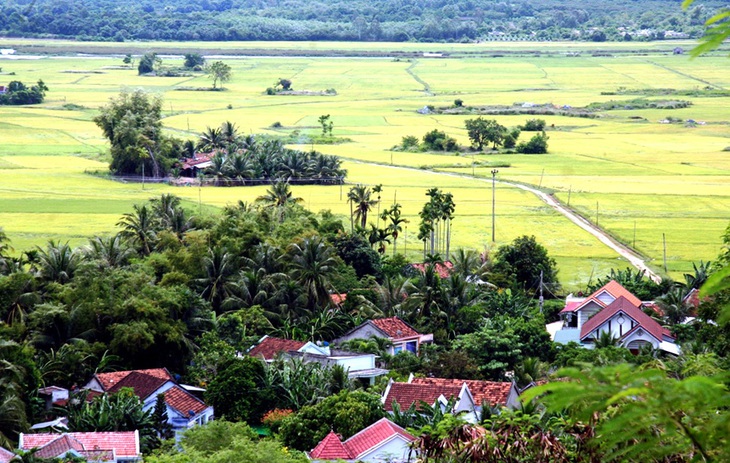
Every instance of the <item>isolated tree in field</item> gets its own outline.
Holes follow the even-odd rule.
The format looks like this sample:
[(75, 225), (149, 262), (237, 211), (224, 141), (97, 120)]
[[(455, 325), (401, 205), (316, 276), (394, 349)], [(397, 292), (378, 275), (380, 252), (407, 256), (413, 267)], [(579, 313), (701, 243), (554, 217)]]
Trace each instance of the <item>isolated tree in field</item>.
[(205, 58), (197, 53), (188, 53), (184, 55), (184, 67), (189, 69), (193, 69), (197, 66), (201, 66), (201, 67), (205, 65)]
[(332, 136), (333, 124), (333, 123), (330, 118), (329, 114), (325, 115), (321, 115), (318, 119), (318, 121), (322, 127), (322, 135), (325, 136), (329, 133), (329, 136)]
[(138, 65), (138, 75), (148, 74), (154, 72), (159, 68), (163, 61), (158, 57), (156, 53), (152, 52), (148, 52), (143, 55)]
[(476, 149), (482, 150), (484, 145), (489, 143), (493, 143), (495, 149), (502, 144), (504, 138), (507, 134), (507, 128), (501, 125), (495, 120), (485, 120), (481, 116), (475, 119), (469, 119), (465, 121), (465, 125), (469, 138)]
[(215, 61), (209, 65), (206, 69), (209, 77), (213, 79), (213, 89), (216, 89), (219, 82), (221, 83), (221, 89), (224, 82), (230, 81), (231, 75), (231, 67), (225, 63), (221, 61)]
[(540, 133), (533, 136), (529, 141), (520, 143), (517, 147), (517, 151), (524, 154), (546, 154), (548, 151), (548, 145), (547, 141), (549, 138), (544, 131)]
[(292, 89), (292, 81), (289, 79), (279, 78), (275, 86), (280, 88), (284, 91), (288, 91)]
[(521, 125), (521, 129), (525, 131), (534, 131), (538, 132), (543, 131), (546, 125), (546, 121), (543, 119), (528, 119), (522, 127)]
[(110, 170), (117, 175), (141, 173), (143, 162), (147, 168), (146, 173), (151, 172), (153, 177), (161, 177), (177, 160), (177, 147), (174, 140), (163, 135), (161, 119), (162, 107), (162, 99), (157, 96), (150, 96), (141, 89), (133, 92), (124, 91), (116, 98), (111, 99), (110, 103), (100, 109), (100, 113), (94, 118), (94, 122), (101, 128), (104, 135), (111, 143), (111, 161)]

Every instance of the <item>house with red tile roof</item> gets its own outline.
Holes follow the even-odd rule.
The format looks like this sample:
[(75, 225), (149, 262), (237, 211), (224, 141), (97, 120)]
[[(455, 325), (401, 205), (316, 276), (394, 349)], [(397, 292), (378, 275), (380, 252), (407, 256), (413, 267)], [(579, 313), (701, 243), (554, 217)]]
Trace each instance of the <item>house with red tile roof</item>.
[(332, 430), (307, 456), (312, 460), (319, 461), (326, 461), (341, 460), (350, 462), (361, 461), (367, 463), (398, 463), (408, 461), (411, 451), (409, 445), (416, 438), (402, 428), (386, 418), (383, 418), (344, 441)]
[(499, 382), (489, 381), (417, 377), (411, 374), (408, 380), (409, 384), (420, 384), (457, 387), (466, 384), (473, 398), (479, 412), (481, 412), (482, 404), (492, 407), (507, 407), (513, 409), (519, 408), (519, 392), (514, 382)]
[(349, 378), (362, 380), (373, 385), (375, 377), (387, 374), (388, 370), (376, 368), (375, 361), (376, 356), (372, 354), (356, 353), (330, 348), (329, 343), (315, 343), (283, 339), (267, 336), (263, 336), (258, 343), (248, 351), (248, 355), (260, 358), (267, 362), (271, 362), (276, 358), (281, 355), (291, 358), (299, 358), (306, 362), (315, 362), (330, 367), (334, 365), (340, 365), (347, 371)]
[(613, 280), (585, 298), (576, 298), (571, 295), (566, 299), (566, 306), (560, 313), (563, 324), (563, 328), (555, 332), (554, 341), (560, 343), (577, 342), (586, 347), (592, 347), (594, 342), (603, 333), (609, 333), (620, 340), (620, 345), (634, 352), (638, 352), (641, 347), (648, 345), (652, 347), (675, 355), (679, 355), (679, 348), (669, 330), (663, 327), (655, 320), (644, 313), (643, 308), (652, 306), (644, 303), (617, 282)]
[(8, 463), (17, 456), (14, 453), (7, 450), (1, 447), (0, 448), (0, 463)]
[(133, 463), (142, 461), (142, 455), (140, 449), (139, 431), (129, 431), (127, 432), (85, 432), (57, 434), (53, 433), (27, 434), (21, 433), (19, 437), (19, 449), (25, 451), (36, 449), (35, 457), (46, 459), (63, 458), (69, 456), (80, 457), (89, 462), (120, 463)]
[(454, 400), (453, 409), (447, 411), (461, 415), (467, 422), (476, 423), (479, 418), (479, 408), (467, 384), (463, 382), (461, 384), (449, 383), (423, 384), (410, 382), (406, 383), (396, 382), (391, 378), (381, 399), (385, 410), (392, 413), (395, 403), (402, 412), (415, 404), (416, 410), (420, 409), (425, 402), (429, 407), (440, 406), (446, 412), (449, 401)]
[(392, 356), (403, 351), (411, 352), (417, 355), (420, 351), (421, 344), (433, 342), (433, 334), (423, 334), (419, 333), (412, 327), (398, 317), (392, 317), (379, 319), (370, 320), (354, 328), (335, 340), (334, 343), (337, 344), (353, 339), (367, 339), (371, 337), (387, 338), (392, 344), (389, 352)]
[(82, 388), (92, 393), (115, 393), (124, 388), (131, 388), (142, 402), (144, 410), (154, 409), (158, 394), (164, 394), (169, 422), (176, 434), (196, 425), (203, 425), (214, 418), (214, 409), (180, 385), (166, 368), (157, 368), (157, 369), (135, 370), (104, 373), (98, 373)]
[[(435, 271), (441, 279), (449, 278), (453, 268), (453, 264), (449, 261), (447, 261), (442, 263), (438, 262), (432, 264)], [(414, 263), (410, 266), (417, 270), (421, 273), (425, 273), (428, 264), (424, 263)]]

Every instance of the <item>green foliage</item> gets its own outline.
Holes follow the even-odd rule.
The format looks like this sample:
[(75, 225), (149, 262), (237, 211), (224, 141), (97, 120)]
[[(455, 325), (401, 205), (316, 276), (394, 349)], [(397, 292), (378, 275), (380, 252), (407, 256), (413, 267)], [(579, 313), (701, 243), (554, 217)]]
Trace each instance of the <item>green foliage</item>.
[(548, 151), (548, 147), (547, 140), (550, 138), (544, 132), (534, 135), (528, 142), (523, 142), (517, 145), (517, 152), (525, 154), (546, 154)]
[(217, 89), (217, 84), (220, 83), (222, 88), (222, 84), (230, 80), (232, 71), (229, 65), (221, 61), (216, 61), (206, 66), (206, 71), (209, 77), (213, 79), (213, 89)]
[(183, 64), (185, 68), (192, 69), (197, 67), (201, 67), (205, 65), (205, 58), (198, 53), (186, 53), (184, 56), (184, 64)]
[(28, 87), (20, 81), (12, 81), (7, 85), (7, 89), (5, 93), (0, 94), (0, 105), (23, 105), (38, 104), (43, 102), (48, 88), (42, 80), (38, 80), (36, 85)]
[(487, 322), (482, 328), (475, 332), (458, 336), (453, 343), (453, 349), (464, 352), (476, 361), (481, 377), (490, 380), (504, 380), (506, 371), (513, 369), (524, 358), (523, 351), (526, 346), (521, 342), (517, 334), (511, 330), (504, 332), (499, 327)]
[(484, 119), (480, 116), (475, 119), (466, 119), (465, 124), (469, 138), (472, 142), (472, 146), (477, 150), (482, 151), (484, 145), (489, 143), (493, 144), (494, 149), (503, 144), (505, 138), (508, 134), (508, 129), (500, 124), (495, 120), (488, 120)]
[(628, 267), (625, 270), (619, 270), (611, 269), (610, 273), (604, 277), (600, 278), (594, 283), (588, 285), (587, 292), (592, 293), (612, 280), (616, 281), (642, 301), (653, 300), (665, 294), (670, 290), (672, 283), (670, 279), (664, 279), (661, 283), (657, 283), (646, 276), (646, 272)]
[(161, 57), (160, 59), (155, 52), (148, 52), (143, 55), (139, 62), (138, 67), (138, 75), (150, 74), (159, 70), (162, 63)]
[(261, 440), (251, 428), (244, 423), (233, 423), (222, 420), (215, 420), (203, 426), (197, 426), (184, 432), (180, 442), (181, 451), (177, 448), (173, 448), (166, 452), (146, 457), (145, 461), (152, 463), (234, 463), (243, 461), (254, 463), (306, 463), (308, 458), (302, 453), (288, 450), (276, 441), (269, 439)]
[(458, 144), (455, 138), (447, 136), (446, 133), (437, 129), (435, 129), (423, 135), (423, 146), (425, 150), (440, 151), (452, 151), (458, 149)]
[(251, 423), (258, 423), (265, 412), (270, 408), (269, 403), (273, 398), (271, 390), (264, 380), (264, 366), (261, 360), (247, 356), (232, 358), (220, 366), (215, 377), (210, 381), (206, 393), (206, 401), (214, 407), (217, 415), (226, 419), (236, 421), (245, 421)]
[(141, 174), (144, 165), (148, 176), (161, 177), (177, 159), (177, 147), (173, 140), (162, 134), (162, 98), (149, 96), (142, 90), (135, 90), (134, 92), (122, 91), (118, 97), (110, 100), (109, 104), (101, 108), (94, 121), (111, 144), (112, 161), (110, 167), (111, 171), (117, 175), (130, 174)]
[(367, 275), (372, 275), (376, 277), (380, 277), (382, 269), (381, 259), (377, 252), (373, 249), (361, 235), (355, 234), (348, 234), (342, 233), (335, 237), (333, 244), (339, 257), (347, 264), (353, 267), (359, 279)]
[(419, 143), (420, 143), (418, 137), (410, 135), (406, 136), (403, 136), (401, 141), (400, 148), (404, 150), (410, 150), (418, 147)]
[(727, 444), (728, 415), (726, 409), (730, 404), (730, 397), (722, 377), (709, 377), (693, 376), (680, 380), (668, 377), (666, 372), (658, 369), (638, 369), (623, 365), (586, 369), (570, 368), (559, 371), (558, 376), (565, 379), (529, 390), (522, 397), (527, 403), (537, 397), (550, 411), (559, 412), (567, 410), (571, 417), (585, 423), (595, 423), (595, 437), (588, 443), (601, 457), (601, 461), (726, 461), (730, 456), (730, 448)]
[(547, 122), (543, 119), (528, 119), (524, 125), (520, 126), (520, 129), (524, 131), (540, 132), (544, 130)]
[(510, 245), (501, 245), (493, 257), (495, 262), (492, 272), (506, 276), (513, 281), (517, 287), (530, 291), (535, 291), (539, 288), (541, 271), (543, 284), (550, 288), (553, 293), (557, 292), (559, 285), (557, 277), (557, 266), (555, 260), (549, 256), (546, 248), (537, 242), (535, 236), (525, 236), (516, 238)]
[(310, 450), (332, 430), (339, 434), (346, 439), (373, 423), (385, 415), (379, 396), (363, 392), (356, 392), (344, 391), (338, 394), (328, 397), (315, 405), (304, 407), (297, 413), (287, 418), (282, 424), (280, 434), (283, 443), (288, 447), (300, 450)]
[(85, 391), (79, 393), (74, 399), (69, 401), (66, 410), (69, 432), (86, 432), (139, 431), (142, 451), (146, 453), (159, 445), (158, 432), (158, 425), (155, 421), (152, 410), (144, 411), (142, 403), (132, 389), (122, 388), (117, 394), (104, 394), (95, 398), (91, 401), (87, 401)]

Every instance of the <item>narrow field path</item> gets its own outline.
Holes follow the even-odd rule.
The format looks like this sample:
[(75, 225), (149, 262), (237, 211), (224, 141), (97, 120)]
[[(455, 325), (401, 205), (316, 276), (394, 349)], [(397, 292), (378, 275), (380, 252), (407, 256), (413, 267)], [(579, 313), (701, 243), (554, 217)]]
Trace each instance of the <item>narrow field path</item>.
[[(504, 180), (496, 180), (497, 183), (511, 186), (532, 193), (549, 206), (579, 227), (594, 236), (602, 243), (624, 258), (637, 269), (645, 272), (647, 276), (657, 283), (662, 281), (661, 277), (648, 266), (642, 257), (631, 248), (619, 242), (606, 233), (603, 229), (591, 223), (570, 208), (562, 204), (557, 198), (534, 187)], [(491, 183), (491, 179), (480, 178), (458, 173), (442, 172), (430, 170), (433, 174), (472, 179), (485, 183)], [(401, 169), (423, 172), (423, 169), (367, 162), (351, 159), (347, 159), (351, 162)]]
[(676, 74), (705, 84), (716, 89), (725, 90), (723, 87), (692, 75), (664, 65), (648, 60), (646, 62), (655, 66)]
[(426, 96), (433, 96), (433, 93), (431, 92), (430, 85), (425, 81), (418, 76), (414, 71), (415, 67), (419, 64), (417, 60), (414, 59), (411, 65), (407, 69), (406, 67), (406, 72), (415, 80), (424, 87), (424, 92)]

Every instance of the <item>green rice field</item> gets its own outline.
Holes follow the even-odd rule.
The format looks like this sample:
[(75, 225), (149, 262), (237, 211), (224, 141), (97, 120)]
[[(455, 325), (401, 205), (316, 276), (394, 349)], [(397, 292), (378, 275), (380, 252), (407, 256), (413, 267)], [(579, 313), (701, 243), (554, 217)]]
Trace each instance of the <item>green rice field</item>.
[[(31, 59), (0, 59), (0, 85), (14, 79), (30, 83), (42, 78), (50, 89), (44, 104), (31, 107), (0, 107), (0, 221), (17, 252), (56, 238), (80, 245), (89, 235), (113, 233), (119, 216), (137, 203), (164, 192), (185, 197), (191, 209), (217, 207), (239, 200), (253, 201), (266, 187), (205, 188), (120, 183), (84, 173), (108, 169), (107, 144), (91, 120), (99, 107), (123, 89), (142, 88), (165, 97), (165, 126), (179, 138), (193, 138), (206, 128), (230, 119), (245, 133), (315, 132), (319, 115), (331, 114), (335, 136), (350, 138), (352, 142), (313, 148), (345, 158), (349, 183), (383, 184), (383, 204), (398, 200), (411, 222), (400, 248), (405, 244), (410, 258), (418, 260), (417, 223), (426, 188), (436, 186), (455, 195), (454, 246), (490, 250), (523, 234), (534, 234), (558, 261), (562, 283), (569, 289), (582, 289), (589, 280), (626, 265), (615, 253), (540, 202), (534, 195), (502, 183), (496, 186), (496, 243), (491, 237), (491, 166), (501, 166), (496, 178), (543, 187), (586, 217), (600, 226), (647, 257), (652, 267), (663, 272), (663, 241), (665, 237), (668, 274), (677, 279), (697, 261), (713, 259), (721, 249), (720, 236), (730, 220), (730, 151), (730, 97), (703, 96), (703, 89), (730, 90), (730, 60), (721, 55), (691, 59), (686, 55), (671, 55), (672, 43), (640, 44), (644, 53), (630, 53), (630, 44), (612, 44), (628, 52), (592, 57), (593, 44), (586, 44), (579, 56), (566, 56), (577, 44), (545, 44), (546, 56), (468, 57), (468, 46), (453, 44), (443, 48), (463, 57), (410, 59), (318, 57), (222, 57), (234, 70), (225, 92), (179, 91), (181, 87), (209, 87), (212, 81), (202, 74), (180, 77), (138, 77), (136, 68), (124, 67), (117, 53), (129, 44), (91, 44), (109, 49), (107, 56), (36, 55)], [(422, 115), (415, 112), (426, 105), (450, 106), (457, 97), (467, 106), (524, 103), (584, 106), (590, 103), (638, 98), (642, 95), (601, 95), (621, 88), (646, 93), (648, 99), (679, 99), (693, 102), (688, 108), (607, 111), (598, 119), (546, 115), (550, 155), (405, 153), (389, 151), (406, 135), (419, 136), (436, 127), (468, 145), (464, 122), (469, 115)], [(293, 190), (311, 210), (329, 209), (347, 216), (346, 186), (294, 186)], [(278, 78), (291, 79), (296, 90), (336, 89), (337, 96), (264, 95)], [(534, 51), (543, 44), (488, 44), (481, 48)], [(423, 44), (375, 44), (378, 50), (430, 50)], [(492, 116), (505, 126), (519, 126), (531, 115)], [(698, 90), (698, 96), (657, 96), (655, 89)], [(363, 44), (316, 44), (319, 49), (361, 48)], [(660, 124), (668, 117), (697, 120), (696, 124)], [(33, 44), (40, 47), (47, 42), (4, 41), (1, 48)], [(242, 53), (249, 47), (276, 49), (276, 44), (239, 44)], [(165, 64), (182, 64), (182, 58), (162, 56)], [(143, 44), (162, 53), (171, 44)], [(277, 44), (282, 48), (306, 48), (307, 44)], [(173, 44), (195, 51), (196, 44)], [(236, 48), (235, 43), (204, 45)], [(284, 129), (270, 129), (278, 121)]]

